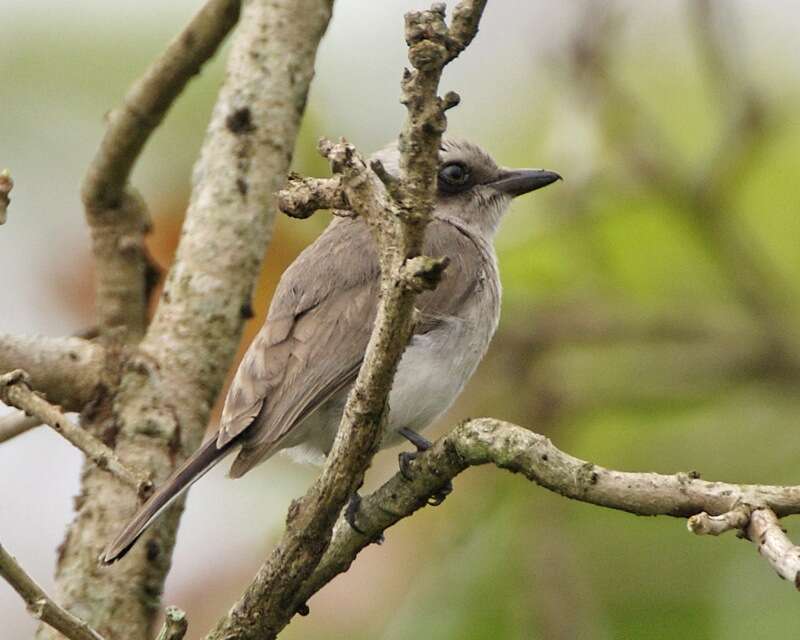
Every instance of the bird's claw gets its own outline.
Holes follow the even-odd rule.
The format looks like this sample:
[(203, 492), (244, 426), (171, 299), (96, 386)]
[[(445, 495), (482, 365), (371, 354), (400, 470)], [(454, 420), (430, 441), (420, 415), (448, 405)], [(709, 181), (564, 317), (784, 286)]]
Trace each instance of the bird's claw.
[(411, 452), (403, 451), (398, 456), (398, 462), (401, 475), (406, 481), (410, 481), (413, 479), (413, 475), (411, 471), (411, 465), (418, 455), (418, 452)]
[(344, 512), (345, 519), (353, 530), (362, 535), (366, 535), (364, 531), (357, 525), (356, 520), (362, 500), (361, 496), (355, 491), (351, 496), (345, 509), (345, 514)]
[(427, 500), (427, 504), (431, 506), (438, 506), (443, 503), (445, 499), (453, 490), (452, 480), (448, 480), (445, 485), (435, 492), (429, 496)]
[[(412, 467), (412, 463), (418, 456), (421, 451), (413, 452), (401, 452), (398, 456), (399, 467), (400, 473), (404, 480), (411, 482), (413, 480)], [(437, 506), (443, 503), (445, 499), (453, 490), (452, 480), (448, 480), (443, 486), (428, 497), (426, 501), (429, 506)]]
[[(358, 492), (354, 492), (351, 496), (345, 509), (344, 515), (345, 519), (353, 530), (363, 536), (369, 535), (362, 529), (358, 525), (356, 521), (361, 505), (362, 499)], [(386, 540), (382, 531), (373, 541), (376, 544), (381, 545)]]

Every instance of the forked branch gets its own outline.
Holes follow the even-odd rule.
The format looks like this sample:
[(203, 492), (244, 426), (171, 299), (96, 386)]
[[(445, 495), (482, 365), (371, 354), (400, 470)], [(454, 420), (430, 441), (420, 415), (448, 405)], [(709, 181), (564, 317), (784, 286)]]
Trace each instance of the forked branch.
[(148, 275), (154, 268), (145, 249), (144, 238), (150, 226), (146, 203), (127, 185), (132, 169), (146, 142), (188, 82), (213, 55), (238, 20), (240, 0), (209, 0), (128, 92), (121, 106), (111, 112), (107, 130), (84, 179), (82, 193), (87, 219), (92, 231), (93, 250), (97, 265), (97, 313), (101, 333), (130, 342), (142, 337), (146, 324)]

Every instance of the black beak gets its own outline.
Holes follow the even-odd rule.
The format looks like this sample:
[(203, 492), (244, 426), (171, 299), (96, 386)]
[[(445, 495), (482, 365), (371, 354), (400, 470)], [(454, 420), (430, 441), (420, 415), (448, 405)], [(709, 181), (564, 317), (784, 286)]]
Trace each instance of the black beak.
[(489, 184), (497, 190), (512, 197), (519, 196), (546, 186), (562, 178), (559, 174), (551, 171), (543, 170), (522, 169), (518, 170), (508, 170), (506, 169), (501, 171), (499, 178)]

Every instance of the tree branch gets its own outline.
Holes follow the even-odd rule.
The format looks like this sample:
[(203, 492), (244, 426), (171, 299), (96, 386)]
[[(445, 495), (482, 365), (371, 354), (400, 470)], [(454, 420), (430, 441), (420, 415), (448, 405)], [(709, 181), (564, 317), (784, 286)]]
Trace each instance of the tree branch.
[[(445, 110), (458, 102), (454, 95), (441, 99), (436, 95), (442, 70), (474, 36), (485, 1), (464, 1), (457, 6), (452, 30), (444, 23), (444, 4), (435, 4), (431, 10), (406, 14), (406, 38), (413, 71), (406, 71), (402, 83), (403, 101), (407, 108), (407, 119), (400, 137), (400, 176), (390, 182), (378, 164), (370, 169), (352, 145), (343, 140), (336, 144), (323, 139), (319, 148), (340, 180), (342, 193), (316, 202), (346, 202), (369, 226), (377, 243), (381, 274), (381, 294), (374, 327), (363, 363), (344, 410), (336, 439), (320, 476), (303, 498), (292, 504), (283, 538), (241, 598), (207, 639), (237, 638), (241, 640), (274, 638), (304, 604), (291, 605), (298, 588), (311, 573), (327, 547), (337, 517), (347, 501), (362, 484), (364, 474), (380, 442), (387, 409), (387, 398), (396, 369), (411, 333), (414, 299), (421, 286), (434, 287), (444, 263), (428, 258), (420, 260), (424, 230), (432, 215), (441, 136), (446, 127)], [(298, 198), (305, 213), (312, 200), (305, 191)], [(284, 193), (278, 198), (285, 203), (292, 194)], [(305, 190), (306, 184), (294, 185)]]
[[(149, 470), (155, 483), (163, 482), (187, 454), (199, 444), (241, 336), (254, 285), (269, 240), (275, 211), (273, 194), (282, 186), (289, 168), (313, 70), (317, 47), (330, 19), (332, 0), (248, 0), (242, 6), (242, 17), (232, 40), (225, 77), (193, 175), (194, 186), (177, 251), (154, 317), (139, 348), (127, 362), (116, 395), (96, 418), (98, 422), (110, 415), (116, 441), (115, 452), (126, 465)], [(170, 562), (183, 501), (163, 514), (126, 558), (112, 568), (98, 569), (95, 560), (108, 540), (137, 507), (136, 496), (117, 482), (110, 482), (100, 471), (89, 467), (82, 477), (82, 500), (62, 547), (56, 578), (65, 608), (78, 612), (102, 632), (132, 640), (145, 640), (160, 608), (160, 598)], [(55, 640), (46, 630), (39, 633), (39, 640)]]
[(759, 552), (781, 577), (791, 582), (796, 589), (800, 590), (800, 547), (792, 543), (781, 526), (774, 511), (768, 508), (760, 508), (753, 511), (748, 525), (745, 531), (746, 537), (757, 545)]
[[(295, 594), (292, 606), (299, 607), (337, 575), (347, 570), (359, 552), (374, 541), (388, 528), (426, 505), (429, 497), (468, 467), (489, 464), (520, 474), (540, 486), (567, 498), (640, 515), (663, 515), (688, 518), (700, 512), (730, 519), (730, 528), (747, 528), (748, 538), (760, 544), (760, 551), (785, 577), (793, 575), (798, 562), (795, 548), (781, 538), (779, 526), (764, 513), (783, 516), (800, 513), (800, 486), (740, 485), (700, 480), (696, 473), (661, 474), (614, 471), (574, 457), (557, 449), (549, 439), (518, 426), (485, 417), (463, 423), (415, 458), (411, 481), (398, 473), (377, 490), (362, 500), (358, 521), (364, 535), (353, 530), (342, 516), (337, 521), (330, 544), (314, 572)], [(754, 518), (732, 520), (727, 514), (752, 508)]]
[[(0, 575), (20, 596), (33, 616), (58, 631), (68, 640), (105, 640), (102, 636), (85, 622), (62, 608), (45, 593), (10, 554), (0, 545)], [(156, 640), (183, 640), (187, 629), (187, 623), (185, 613), (176, 607), (167, 607), (165, 614), (165, 622)]]
[(113, 475), (136, 490), (137, 495), (143, 500), (152, 490), (152, 482), (141, 474), (130, 469), (121, 462), (114, 451), (86, 431), (75, 425), (55, 406), (48, 402), (31, 389), (29, 377), (23, 370), (16, 370), (0, 376), (0, 400), (38, 418), (40, 423), (47, 424), (74, 446), (79, 449), (97, 466)]
[(135, 162), (153, 131), (162, 121), (169, 108), (188, 82), (213, 55), (238, 18), (240, 0), (209, 0), (129, 91), (120, 107), (111, 112), (107, 130), (83, 182), (82, 193), (87, 219), (92, 231), (93, 250), (97, 264), (97, 311), (100, 330), (130, 342), (142, 337), (146, 324), (147, 298), (147, 273), (151, 265), (144, 244), (144, 237), (150, 228), (145, 202), (127, 186)]
[(29, 610), (34, 617), (57, 630), (68, 640), (105, 640), (102, 636), (83, 621), (58, 606), (25, 571), (9, 553), (0, 544), (0, 574), (25, 602)]
[(0, 373), (23, 368), (30, 377), (32, 386), (47, 396), (49, 400), (61, 406), (67, 411), (80, 411), (95, 396), (102, 382), (107, 350), (98, 344), (75, 337), (56, 338), (40, 336), (23, 336), (0, 333)]

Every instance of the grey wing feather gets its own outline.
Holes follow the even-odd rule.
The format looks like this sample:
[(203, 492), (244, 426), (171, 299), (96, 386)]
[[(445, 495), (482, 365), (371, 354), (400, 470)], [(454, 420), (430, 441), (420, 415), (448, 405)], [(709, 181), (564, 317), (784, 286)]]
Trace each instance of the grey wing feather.
[(267, 320), (248, 350), (237, 372), (226, 399), (217, 440), (219, 447), (248, 430), (242, 438), (245, 457), (267, 451), (301, 419), (309, 415), (333, 393), (353, 380), (363, 357), (377, 306), (378, 274), (377, 260), (367, 226), (358, 220), (336, 219), (326, 230), (284, 273), (272, 302)]
[[(231, 469), (231, 476), (238, 477), (270, 455), (284, 436), (334, 394), (355, 381), (372, 329), (378, 300), (379, 272), (373, 241), (365, 224), (357, 219), (336, 219), (326, 230), (290, 267), (281, 279), (266, 321), (242, 361), (226, 400), (217, 441), (222, 447), (241, 434), (242, 449)], [(435, 220), (425, 250), (429, 255), (450, 257), (451, 261), (438, 288), (420, 295), (418, 306), (423, 313), (414, 333), (430, 332), (444, 317), (456, 315), (480, 278), (477, 270), (484, 261), (477, 254), (481, 249), (470, 237), (444, 221)]]

